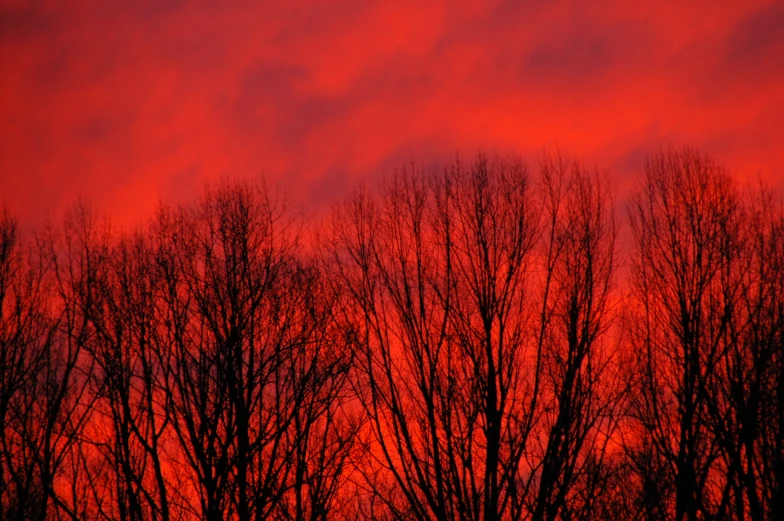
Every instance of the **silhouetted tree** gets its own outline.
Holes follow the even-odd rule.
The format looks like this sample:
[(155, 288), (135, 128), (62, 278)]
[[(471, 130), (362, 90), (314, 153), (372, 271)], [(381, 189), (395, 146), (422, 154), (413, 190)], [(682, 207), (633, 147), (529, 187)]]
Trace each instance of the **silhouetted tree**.
[(543, 454), (537, 451), (528, 458), (530, 467), (536, 471), (537, 490), (532, 515), (533, 520), (578, 519), (593, 519), (601, 514), (600, 497), (605, 494), (610, 472), (614, 471), (613, 456), (619, 446), (613, 442), (621, 415), (622, 381), (617, 353), (618, 341), (612, 342), (607, 332), (614, 324), (613, 280), (616, 267), (615, 241), (617, 230), (614, 219), (612, 194), (605, 178), (559, 158), (545, 158), (541, 168), (547, 225), (544, 244), (545, 272), (550, 280), (545, 290), (541, 329), (544, 364), (543, 424), (546, 441)]
[(629, 204), (632, 244), (628, 271), (620, 271), (613, 189), (606, 176), (558, 156), (544, 156), (534, 174), (517, 158), (480, 155), (468, 163), (456, 159), (439, 172), (408, 165), (384, 180), (376, 191), (360, 187), (305, 239), (306, 222), (262, 182), (223, 182), (205, 189), (195, 201), (173, 207), (162, 204), (150, 222), (129, 232), (114, 232), (85, 202), (77, 202), (60, 223), (24, 238), (17, 221), (3, 208), (0, 221), (0, 519), (98, 519), (110, 521), (390, 519), (581, 521), (596, 519), (661, 520), (779, 520), (784, 514), (784, 210), (773, 191), (742, 186), (721, 164), (691, 149), (661, 151), (649, 157)]
[(717, 439), (711, 434), (710, 413), (714, 400), (712, 389), (720, 375), (718, 368), (725, 355), (733, 321), (733, 305), (739, 290), (739, 260), (741, 213), (739, 194), (729, 174), (713, 161), (690, 149), (658, 153), (647, 161), (643, 178), (634, 194), (630, 214), (636, 249), (633, 255), (632, 289), (635, 299), (632, 348), (639, 355), (638, 390), (634, 404), (634, 413), (640, 424), (641, 450), (633, 457), (642, 475), (646, 517), (694, 521), (702, 517), (711, 518), (717, 511), (718, 494), (728, 471), (719, 459), (720, 453)]
[[(716, 377), (711, 383), (708, 400), (711, 430), (719, 450), (725, 479), (718, 500), (716, 517), (754, 520), (777, 519), (783, 513), (775, 497), (776, 483), (780, 483), (782, 425), (780, 421), (780, 396), (776, 393), (781, 381), (782, 319), (782, 270), (784, 259), (782, 252), (782, 211), (765, 188), (749, 193), (744, 199), (743, 223), (737, 229), (739, 247), (732, 277), (737, 280), (736, 292), (728, 297), (727, 308), (731, 318), (724, 342), (725, 349), (716, 369)], [(769, 478), (767, 486), (761, 483)]]
[(46, 266), (20, 236), (17, 220), (4, 207), (0, 219), (0, 425), (2, 434), (0, 450), (0, 519), (37, 519), (45, 508), (43, 484), (35, 454), (29, 440), (31, 431), (38, 428), (34, 414), (36, 381), (45, 365), (45, 356), (51, 343), (52, 329), (46, 307), (46, 291), (44, 287)]
[(157, 261), (162, 279), (162, 310), (164, 317), (165, 358), (172, 364), (164, 383), (171, 422), (185, 465), (192, 473), (201, 516), (209, 520), (235, 516), (242, 521), (269, 517), (322, 518), (328, 514), (343, 474), (343, 460), (352, 443), (354, 427), (340, 409), (350, 358), (331, 334), (329, 307), (317, 300), (321, 295), (318, 273), (297, 258), (298, 224), (280, 201), (272, 199), (262, 185), (226, 184), (206, 191), (197, 205), (161, 213), (156, 227)]
[[(599, 486), (589, 471), (590, 461), (601, 467), (613, 420), (612, 391), (599, 392), (598, 377), (607, 375), (608, 359), (601, 346), (607, 328), (615, 239), (609, 194), (603, 180), (574, 166), (549, 160), (543, 164), (544, 188), (535, 193), (526, 169), (519, 160), (480, 157), (468, 167), (457, 161), (441, 177), (412, 169), (400, 171), (385, 183), (378, 198), (362, 190), (333, 214), (332, 265), (343, 297), (343, 316), (354, 332), (358, 355), (355, 388), (371, 424), (375, 442), (365, 474), (370, 493), (379, 498), (373, 516), (387, 509), (393, 518), (444, 519), (555, 518), (582, 493), (586, 510)], [(582, 508), (573, 503), (570, 513)]]
[(163, 384), (170, 367), (160, 333), (162, 326), (158, 312), (159, 280), (149, 239), (141, 231), (120, 237), (113, 243), (105, 276), (102, 280), (100, 302), (92, 317), (97, 336), (88, 348), (96, 364), (92, 392), (97, 395), (96, 416), (90, 438), (96, 451), (104, 457), (105, 463), (91, 479), (102, 518), (123, 520), (170, 519), (169, 485), (165, 470), (166, 465), (163, 450), (169, 418)]

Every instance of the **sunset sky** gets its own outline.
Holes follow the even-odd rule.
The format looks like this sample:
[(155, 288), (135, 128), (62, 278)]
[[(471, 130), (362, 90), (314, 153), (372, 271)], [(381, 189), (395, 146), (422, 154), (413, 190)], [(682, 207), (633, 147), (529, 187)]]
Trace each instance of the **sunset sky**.
[(784, 3), (764, 1), (622, 2), (371, 2), (334, 0), (321, 2), (102, 2), (0, 0), (0, 197), (26, 222), (40, 222), (47, 213), (59, 214), (81, 193), (121, 224), (145, 219), (159, 199), (174, 201), (191, 197), (206, 180), (262, 174), (288, 188), (293, 197), (317, 213), (362, 178), (371, 179), (407, 160), (433, 163), (459, 151), (469, 155), (480, 149), (518, 152), (533, 161), (543, 149), (560, 149), (613, 174), (622, 196), (647, 154), (662, 145), (692, 145), (712, 155), (743, 177), (760, 175), (780, 187), (784, 182)]

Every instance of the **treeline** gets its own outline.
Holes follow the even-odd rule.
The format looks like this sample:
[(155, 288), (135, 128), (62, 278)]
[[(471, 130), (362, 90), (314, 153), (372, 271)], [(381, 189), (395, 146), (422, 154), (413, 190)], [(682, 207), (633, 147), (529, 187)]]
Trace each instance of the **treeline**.
[[(532, 172), (517, 158), (479, 156), (468, 162), (455, 160), (438, 171), (406, 166), (372, 189), (358, 188), (319, 222), (307, 222), (263, 183), (224, 182), (205, 189), (196, 201), (176, 207), (161, 206), (144, 227), (116, 233), (83, 202), (75, 205), (60, 224), (23, 237), (16, 220), (5, 210), (0, 223), (0, 519), (205, 520), (435, 519), (440, 520), (784, 520), (784, 209), (768, 189), (740, 184), (721, 165), (691, 149), (661, 151), (648, 158), (626, 207), (617, 209), (613, 187), (606, 176), (558, 156), (544, 157)], [(622, 249), (618, 238), (623, 220), (630, 240)]]

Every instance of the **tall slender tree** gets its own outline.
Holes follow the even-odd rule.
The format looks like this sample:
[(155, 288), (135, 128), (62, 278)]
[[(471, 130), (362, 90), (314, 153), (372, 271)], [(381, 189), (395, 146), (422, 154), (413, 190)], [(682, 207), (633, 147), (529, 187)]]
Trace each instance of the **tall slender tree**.
[(642, 449), (635, 457), (644, 479), (643, 491), (647, 517), (694, 521), (715, 515), (717, 506), (716, 481), (723, 482), (726, 471), (719, 461), (717, 441), (710, 431), (710, 414), (713, 382), (721, 376), (717, 368), (724, 356), (732, 323), (733, 304), (739, 288), (738, 271), (741, 210), (738, 192), (729, 173), (714, 161), (690, 149), (660, 152), (649, 159), (639, 186), (634, 195), (630, 215), (635, 242), (632, 287), (635, 298), (632, 349), (639, 354), (638, 391), (634, 405), (634, 414), (639, 422)]

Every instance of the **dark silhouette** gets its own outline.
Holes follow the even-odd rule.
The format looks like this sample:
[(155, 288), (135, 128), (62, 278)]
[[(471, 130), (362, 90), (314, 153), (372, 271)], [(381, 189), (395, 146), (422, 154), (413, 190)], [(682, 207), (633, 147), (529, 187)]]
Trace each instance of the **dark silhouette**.
[(308, 223), (262, 182), (223, 182), (205, 189), (193, 203), (158, 209), (148, 225), (118, 234), (84, 202), (77, 202), (61, 222), (27, 237), (7, 209), (0, 220), (0, 519), (209, 520), (437, 519), (442, 520), (779, 520), (784, 515), (784, 210), (768, 188), (741, 185), (720, 164), (691, 149), (661, 151), (649, 157), (628, 205), (632, 244), (622, 259), (613, 188), (606, 176), (560, 156), (544, 156), (532, 171), (519, 158), (480, 155), (468, 162), (456, 159), (441, 170), (407, 166), (388, 177), (377, 190), (359, 188), (320, 223)]
[(636, 387), (631, 402), (639, 437), (627, 447), (639, 478), (640, 516), (649, 519), (778, 519), (782, 513), (774, 497), (781, 475), (760, 486), (766, 468), (780, 466), (781, 456), (775, 450), (763, 456), (762, 446), (781, 446), (780, 397), (774, 389), (781, 383), (781, 296), (773, 296), (781, 280), (781, 210), (764, 191), (760, 195), (743, 193), (726, 170), (693, 150), (662, 152), (649, 158), (630, 212), (636, 247), (633, 257), (632, 293), (637, 305), (631, 307), (631, 347), (638, 356)]

